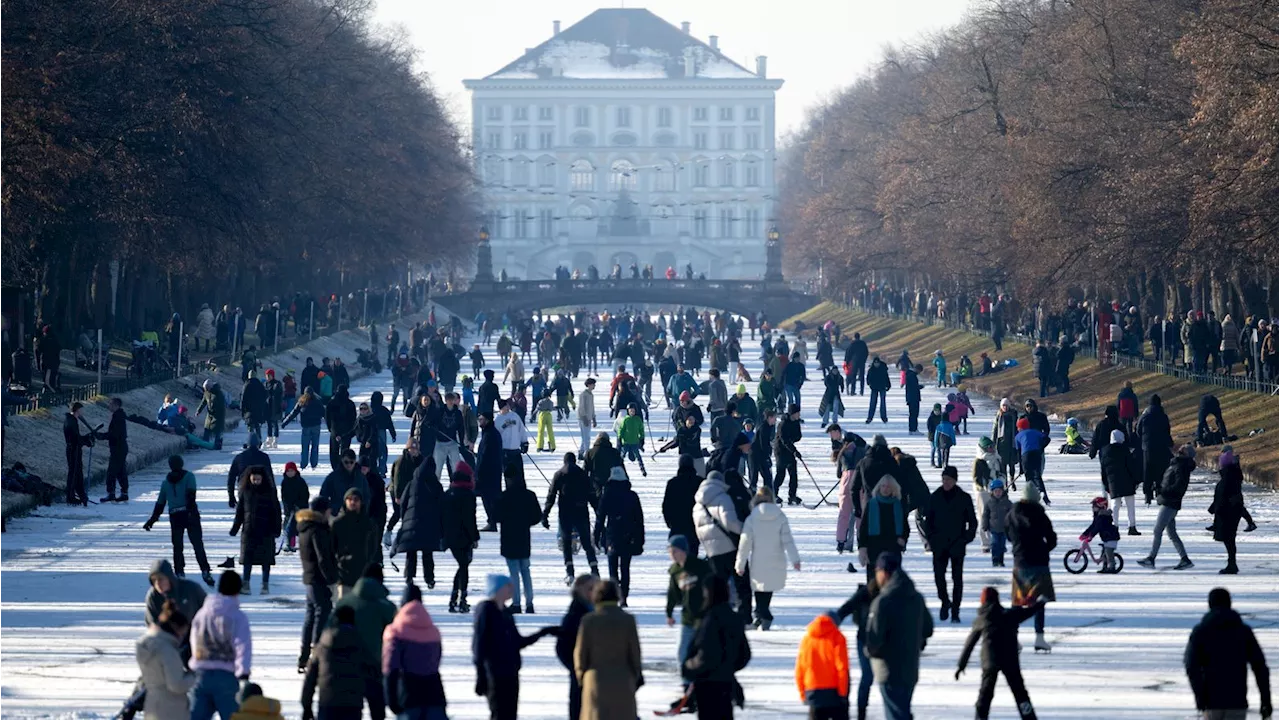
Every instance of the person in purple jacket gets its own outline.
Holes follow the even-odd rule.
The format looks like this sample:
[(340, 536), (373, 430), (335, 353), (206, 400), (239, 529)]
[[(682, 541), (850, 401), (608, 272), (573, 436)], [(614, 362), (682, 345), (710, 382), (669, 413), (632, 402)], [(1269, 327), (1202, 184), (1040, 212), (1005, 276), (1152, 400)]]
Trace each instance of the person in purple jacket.
[(217, 584), (217, 594), (207, 598), (192, 620), (190, 632), (192, 655), (189, 665), (196, 674), (195, 684), (190, 693), (191, 720), (210, 720), (216, 712), (222, 720), (229, 720), (238, 709), (237, 695), (240, 682), (248, 679), (251, 671), (252, 647), (249, 620), (238, 605), (242, 582), (237, 572), (229, 570), (222, 573)]
[(421, 590), (411, 582), (406, 588), (400, 608), (393, 621), (383, 632), (382, 655), (382, 669), (388, 706), (398, 718), (410, 718), (414, 720), (446, 720), (446, 698), (439, 670), (442, 653), (442, 636), (422, 602)]

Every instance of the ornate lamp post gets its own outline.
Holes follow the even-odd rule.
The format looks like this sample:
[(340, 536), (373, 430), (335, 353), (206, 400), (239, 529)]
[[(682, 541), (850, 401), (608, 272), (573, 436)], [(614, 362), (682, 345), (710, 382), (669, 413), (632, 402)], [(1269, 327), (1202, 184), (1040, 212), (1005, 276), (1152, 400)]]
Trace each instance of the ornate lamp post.
[(775, 225), (768, 232), (766, 250), (766, 270), (764, 278), (765, 282), (783, 282), (782, 267), (782, 248), (779, 231)]
[(486, 226), (481, 226), (478, 234), (479, 244), (477, 251), (477, 269), (473, 284), (495, 283), (492, 264), (492, 252), (489, 233)]

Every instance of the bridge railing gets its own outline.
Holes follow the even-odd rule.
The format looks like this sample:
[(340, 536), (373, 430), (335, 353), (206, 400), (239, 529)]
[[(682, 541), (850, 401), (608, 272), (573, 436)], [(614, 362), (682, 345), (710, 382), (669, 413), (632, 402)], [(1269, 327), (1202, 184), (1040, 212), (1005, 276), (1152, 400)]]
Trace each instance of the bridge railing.
[(572, 279), (558, 280), (553, 279), (499, 282), (492, 283), (491, 293), (523, 293), (541, 291), (558, 291), (581, 290), (585, 291), (606, 290), (626, 291), (640, 289), (655, 289), (676, 291), (691, 290), (715, 290), (749, 292), (755, 292), (767, 289), (775, 289), (776, 285), (770, 285), (761, 280), (735, 280), (637, 279), (626, 278), (620, 279), (576, 280)]

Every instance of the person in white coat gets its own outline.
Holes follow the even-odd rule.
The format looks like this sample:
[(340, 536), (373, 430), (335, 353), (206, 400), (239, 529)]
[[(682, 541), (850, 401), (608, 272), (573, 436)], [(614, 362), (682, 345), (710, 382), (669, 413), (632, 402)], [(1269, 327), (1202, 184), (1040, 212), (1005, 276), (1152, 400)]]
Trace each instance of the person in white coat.
[(181, 647), (190, 622), (172, 600), (166, 600), (157, 620), (135, 644), (135, 653), (146, 692), (143, 709), (145, 720), (171, 720), (175, 718), (187, 718), (191, 715), (188, 694), (196, 680), (195, 673), (185, 667), (181, 653)]
[(773, 594), (785, 587), (788, 563), (798, 572), (801, 568), (801, 562), (786, 515), (778, 506), (770, 489), (762, 487), (752, 501), (752, 509), (745, 522), (737, 552), (735, 570), (738, 575), (744, 575), (748, 569), (755, 602), (755, 628), (768, 631), (773, 620), (770, 605)]
[(696, 535), (716, 575), (731, 582), (739, 540), (743, 527), (723, 475), (720, 471), (711, 471), (699, 486), (694, 496), (693, 519)]
[(577, 399), (577, 416), (580, 432), (580, 438), (579, 457), (584, 457), (590, 446), (592, 430), (597, 427), (593, 391), (596, 384), (595, 378), (587, 378), (584, 387)]
[(196, 347), (200, 348), (200, 341), (204, 340), (203, 349), (206, 352), (210, 350), (212, 342), (216, 336), (215, 316), (209, 305), (206, 302), (202, 307), (196, 317), (196, 326), (194, 334), (196, 339)]
[(509, 361), (505, 369), (504, 378), (503, 383), (510, 381), (513, 395), (524, 383), (525, 374), (520, 354), (513, 352), (510, 356)]

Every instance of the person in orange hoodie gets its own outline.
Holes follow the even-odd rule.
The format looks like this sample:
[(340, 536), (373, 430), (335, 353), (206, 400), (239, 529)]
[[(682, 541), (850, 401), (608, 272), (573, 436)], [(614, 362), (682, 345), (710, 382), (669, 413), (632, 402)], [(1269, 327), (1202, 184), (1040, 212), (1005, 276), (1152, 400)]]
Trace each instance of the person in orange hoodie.
[(849, 671), (847, 643), (832, 613), (823, 613), (810, 623), (801, 642), (795, 668), (797, 686), (802, 701), (809, 707), (809, 720), (849, 720)]

